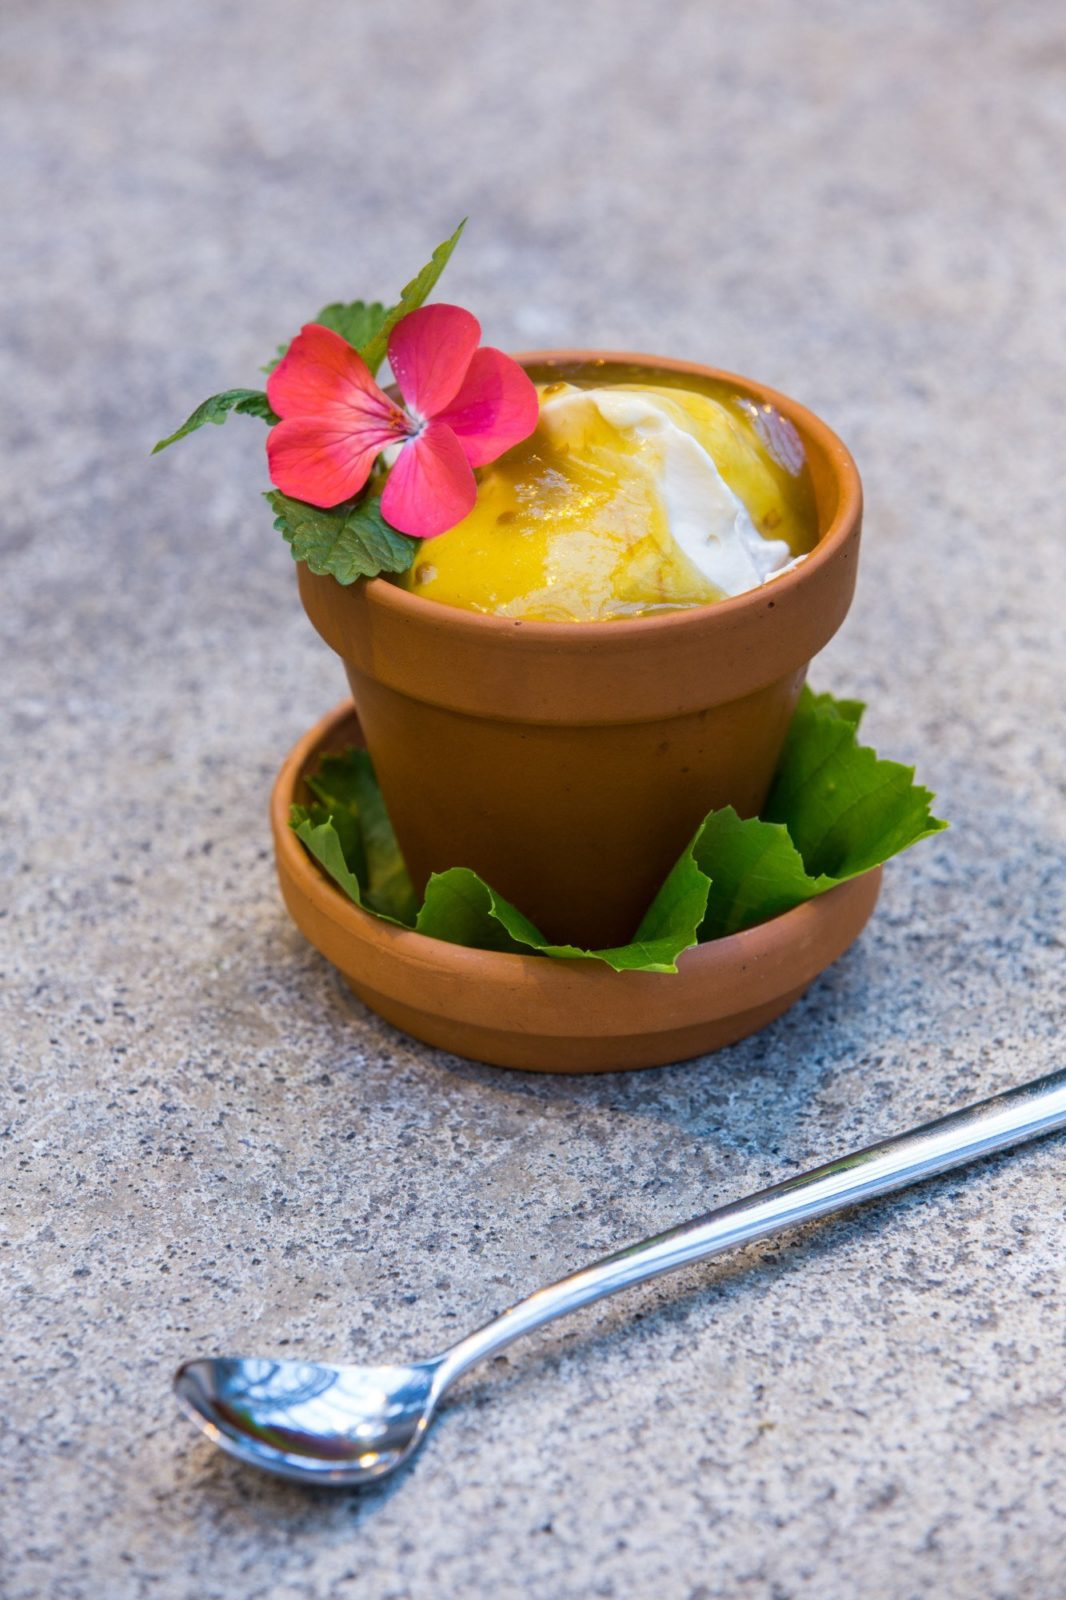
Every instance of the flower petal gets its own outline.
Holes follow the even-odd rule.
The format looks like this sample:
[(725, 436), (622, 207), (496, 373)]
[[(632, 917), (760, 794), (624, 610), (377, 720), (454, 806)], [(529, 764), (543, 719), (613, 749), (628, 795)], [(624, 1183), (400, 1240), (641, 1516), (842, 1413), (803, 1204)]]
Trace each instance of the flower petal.
[(391, 436), (382, 438), (379, 427), (360, 434), (350, 417), (336, 424), (332, 418), (298, 417), (281, 421), (271, 430), (266, 441), (270, 479), (284, 494), (322, 508), (335, 506), (356, 493), (366, 482), (375, 458)]
[(382, 497), (381, 511), (386, 520), (400, 531), (416, 538), (431, 538), (445, 532), (463, 519), (473, 507), (477, 493), (476, 481), (459, 440), (451, 428), (433, 420), (420, 434), (403, 445), (387, 479)]
[(497, 349), (485, 347), (475, 351), (462, 386), (446, 409), (438, 413), (438, 419), (448, 425), (458, 436), (470, 465), (476, 467), (486, 464), (531, 435), (538, 422), (539, 403), (535, 385), (518, 363)]
[(313, 323), (305, 325), (267, 381), (267, 396), (272, 409), (282, 418), (305, 415), (330, 416), (336, 423), (353, 414), (360, 418), (372, 417), (390, 430), (388, 437), (402, 437), (408, 430), (401, 408), (380, 389), (362, 358), (340, 335), (321, 325)]
[(471, 313), (458, 306), (435, 304), (417, 309), (400, 320), (392, 331), (388, 343), (389, 363), (407, 406), (424, 418), (431, 418), (451, 402), (462, 384), (480, 337), (480, 324)]

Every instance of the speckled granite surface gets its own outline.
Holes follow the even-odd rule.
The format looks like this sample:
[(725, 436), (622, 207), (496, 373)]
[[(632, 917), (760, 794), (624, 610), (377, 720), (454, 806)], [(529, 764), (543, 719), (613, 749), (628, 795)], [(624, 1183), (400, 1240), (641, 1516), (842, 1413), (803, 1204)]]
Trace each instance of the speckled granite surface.
[[(396, 1600), (460, 1596), (690, 1600), (1049, 1596), (1061, 1591), (1066, 1544), (1063, 1361), (1064, 1144), (1049, 1145), (609, 1303), (472, 1375), (411, 1473), (359, 1499), (285, 1488), (226, 1463), (175, 1414), (168, 1374), (183, 1355), (232, 1348), (379, 1357), (433, 1348), (549, 1275), (810, 1162), (1062, 1062), (1063, 904), (1063, 140), (1066, 135), (1066, 25), (1057, 3), (627, 4), (391, 4), (7, 0), (2, 23), (0, 118), (8, 178), (4, 228), (2, 976), (3, 1410), (0, 1591), (6, 1600)], [(884, 751), (918, 762), (956, 828), (890, 867), (881, 909), (859, 946), (777, 1027), (713, 1060), (641, 1075), (555, 1081), (480, 1069), (419, 1047), (364, 1012), (286, 922), (273, 880), (264, 809), (272, 771), (300, 731), (341, 696), (340, 672), (298, 610), (289, 557), (261, 506), (260, 424), (242, 419), (149, 463), (148, 444), (207, 392), (244, 381), (298, 319), (337, 294), (390, 292), (464, 211), (475, 219), (447, 283), (505, 347), (571, 342), (686, 353), (762, 377), (819, 408), (855, 448), (870, 502), (860, 599), (814, 681), (871, 699), (870, 732)]]

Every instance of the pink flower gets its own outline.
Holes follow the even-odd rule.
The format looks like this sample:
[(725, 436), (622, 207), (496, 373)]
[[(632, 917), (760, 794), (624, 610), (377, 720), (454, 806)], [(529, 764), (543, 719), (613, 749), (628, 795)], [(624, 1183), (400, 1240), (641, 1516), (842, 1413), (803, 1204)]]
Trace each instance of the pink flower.
[(271, 482), (286, 495), (325, 508), (343, 502), (365, 485), (376, 457), (391, 446), (399, 446), (382, 494), (382, 515), (395, 528), (418, 539), (437, 536), (461, 521), (473, 507), (478, 489), (472, 469), (490, 462), (532, 433), (538, 418), (538, 398), (532, 381), (516, 362), (495, 348), (477, 348), (481, 329), (476, 317), (458, 306), (436, 304), (413, 311), (396, 324), (388, 341), (389, 362), (406, 406), (402, 407), (379, 387), (362, 358), (341, 336), (319, 324), (306, 324), (270, 377), (267, 386), (268, 403), (282, 420), (269, 432), (267, 447)]

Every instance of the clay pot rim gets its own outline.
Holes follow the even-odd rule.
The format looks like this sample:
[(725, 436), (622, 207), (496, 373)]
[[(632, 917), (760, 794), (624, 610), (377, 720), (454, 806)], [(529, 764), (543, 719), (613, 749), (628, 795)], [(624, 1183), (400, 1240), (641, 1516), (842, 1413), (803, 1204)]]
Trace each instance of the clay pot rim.
[[(323, 872), (288, 825), (289, 807), (296, 800), (304, 774), (315, 758), (336, 747), (336, 736), (348, 721), (358, 722), (351, 700), (339, 703), (299, 739), (280, 767), (271, 795), (270, 814), (280, 878), (352, 941), (408, 973), (398, 986), (405, 989), (417, 973), (444, 985), (477, 983), (484, 990), (513, 989), (517, 980), (523, 988), (539, 990), (554, 1011), (559, 1006), (561, 1032), (573, 1027), (567, 1008), (591, 999), (590, 985), (627, 983), (632, 1000), (641, 991), (645, 1001), (669, 999), (672, 984), (679, 1011), (688, 1010), (697, 994), (701, 1011), (707, 1011), (707, 985), (717, 977), (728, 980), (721, 988), (721, 1016), (728, 1016), (738, 1008), (734, 984), (753, 989), (752, 1002), (758, 1003), (759, 968), (787, 946), (808, 944), (841, 904), (857, 895), (860, 884), (870, 883), (875, 899), (883, 871), (879, 866), (767, 921), (734, 934), (691, 947), (679, 957), (677, 973), (617, 972), (597, 960), (558, 961), (542, 956), (489, 951), (450, 943), (386, 922), (352, 902)], [(627, 1013), (619, 1013), (617, 1030), (599, 1020), (597, 1033), (623, 1033), (633, 1028)], [(807, 976), (807, 983), (822, 969), (823, 962)]]
[(620, 633), (632, 637), (694, 629), (727, 629), (740, 613), (764, 606), (767, 591), (784, 595), (802, 587), (834, 559), (853, 532), (862, 510), (862, 484), (852, 454), (832, 429), (806, 406), (766, 384), (731, 372), (680, 359), (635, 352), (563, 349), (551, 349), (517, 353), (513, 358), (524, 366), (568, 365), (600, 362), (613, 365), (639, 365), (693, 375), (729, 384), (750, 397), (772, 405), (797, 427), (807, 445), (815, 444), (832, 463), (838, 491), (837, 506), (829, 524), (815, 546), (798, 565), (744, 593), (709, 604), (643, 616), (611, 619), (608, 626), (571, 621), (551, 622), (470, 611), (414, 594), (383, 577), (364, 580), (367, 602), (416, 625), (421, 617), (473, 638), (501, 636), (520, 628), (530, 642), (539, 641), (547, 648), (574, 644), (575, 628), (582, 630), (582, 643), (600, 640), (618, 645)]

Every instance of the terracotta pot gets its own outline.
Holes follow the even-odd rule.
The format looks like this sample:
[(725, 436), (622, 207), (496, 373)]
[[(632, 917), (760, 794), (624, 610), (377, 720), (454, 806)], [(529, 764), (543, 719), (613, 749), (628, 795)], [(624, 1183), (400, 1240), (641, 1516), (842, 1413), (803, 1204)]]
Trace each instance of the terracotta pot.
[(290, 804), (309, 799), (303, 780), (325, 753), (363, 742), (352, 705), (344, 704), (303, 737), (284, 762), (272, 797), (272, 822), (280, 883), (287, 907), (300, 930), (343, 974), (362, 1000), (396, 1026), (431, 1045), (499, 1066), (558, 1073), (595, 1072), (660, 1065), (719, 1049), (761, 1028), (784, 1012), (860, 933), (876, 903), (881, 881), (880, 867), (758, 927), (694, 948), (680, 957), (677, 974), (616, 973), (596, 961), (552, 961), (545, 957), (498, 954), (449, 944), (387, 924), (356, 907), (319, 869), (287, 824)]
[(347, 587), (298, 567), (300, 594), (314, 627), (342, 658), (390, 815), (417, 887), (434, 871), (460, 865), (473, 868), (552, 939), (598, 949), (628, 941), (666, 874), (708, 810), (731, 803), (743, 815), (755, 814), (764, 800), (810, 660), (836, 632), (849, 609), (856, 577), (861, 511), (860, 479), (848, 451), (826, 425), (796, 402), (759, 384), (691, 364), (658, 358), (565, 351), (519, 356), (534, 371), (600, 362), (604, 379), (631, 364), (730, 383), (741, 393), (776, 406), (796, 426), (806, 445), (818, 511), (819, 543), (803, 562), (765, 587), (707, 607), (605, 623), (545, 623), (482, 615), (426, 600), (380, 579)]

